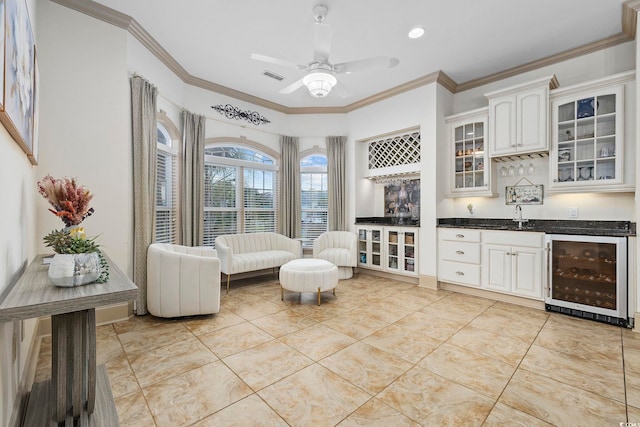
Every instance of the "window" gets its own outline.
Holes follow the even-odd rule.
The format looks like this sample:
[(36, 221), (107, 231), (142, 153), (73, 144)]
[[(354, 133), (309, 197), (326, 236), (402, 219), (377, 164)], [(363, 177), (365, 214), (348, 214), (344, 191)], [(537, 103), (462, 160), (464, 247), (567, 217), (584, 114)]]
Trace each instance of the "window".
[(327, 186), (327, 159), (325, 155), (321, 154), (313, 154), (303, 157), (300, 163), (301, 171), (301, 211), (302, 219), (301, 230), (305, 247), (312, 247), (312, 241), (328, 229), (328, 223), (327, 219), (328, 211)]
[(230, 145), (210, 145), (205, 148), (204, 245), (215, 246), (215, 237), (225, 234), (277, 231), (277, 167), (274, 157), (252, 148)]
[(167, 129), (162, 123), (158, 122), (157, 127), (157, 168), (156, 175), (157, 179), (156, 188), (156, 226), (155, 231), (156, 237), (154, 241), (164, 243), (178, 243), (177, 221), (178, 205), (177, 200), (178, 196), (177, 183), (177, 161), (178, 151), (175, 142), (178, 138), (172, 138)]

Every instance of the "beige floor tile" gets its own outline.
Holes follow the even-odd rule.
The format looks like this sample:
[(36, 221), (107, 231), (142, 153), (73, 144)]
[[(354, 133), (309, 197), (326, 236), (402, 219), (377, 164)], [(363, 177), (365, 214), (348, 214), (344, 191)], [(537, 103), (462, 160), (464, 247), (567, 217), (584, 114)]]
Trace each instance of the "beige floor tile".
[(167, 346), (146, 350), (127, 352), (131, 366), (141, 386), (144, 387), (162, 380), (200, 367), (207, 364), (214, 362), (218, 359), (211, 351), (196, 338), (192, 336), (184, 341), (173, 343)]
[(355, 339), (339, 332), (324, 325), (315, 325), (286, 336), (280, 338), (280, 341), (292, 347), (311, 359), (317, 361), (326, 357), (356, 342)]
[(258, 395), (288, 423), (293, 426), (332, 426), (341, 421), (372, 397), (329, 370), (317, 364), (314, 364), (258, 392)]
[(448, 316), (470, 321), (497, 302), (494, 300), (457, 293), (451, 293), (451, 294), (434, 302), (420, 311), (429, 312), (435, 310), (440, 313), (446, 312)]
[(300, 312), (291, 310), (285, 310), (274, 314), (265, 316), (252, 321), (252, 323), (276, 338), (293, 333), (318, 323), (315, 320), (311, 319)]
[(515, 426), (530, 427), (550, 427), (551, 424), (498, 402), (494, 407), (482, 427), (511, 427)]
[(217, 330), (241, 323), (246, 322), (247, 321), (243, 318), (230, 311), (222, 310), (220, 312), (209, 316), (201, 316), (190, 318), (182, 323), (195, 335), (199, 336), (207, 334)]
[(443, 342), (418, 332), (393, 324), (372, 334), (365, 338), (363, 342), (412, 363), (417, 363), (439, 345)]
[(458, 318), (452, 319), (441, 316), (435, 317), (421, 311), (417, 311), (395, 323), (395, 325), (400, 327), (405, 328), (424, 334), (442, 341), (445, 341), (458, 331), (464, 327), (469, 322), (466, 320), (462, 320)]
[(252, 320), (271, 314), (276, 313), (285, 309), (284, 305), (277, 304), (267, 301), (260, 300), (256, 301), (248, 301), (239, 306), (234, 308), (233, 311), (238, 315), (247, 320)]
[(447, 342), (437, 348), (417, 365), (432, 372), (483, 394), (495, 400), (499, 397), (514, 372), (516, 367), (495, 359), (490, 358), (453, 345)]
[(201, 341), (220, 358), (224, 358), (231, 355), (255, 346), (261, 344), (274, 340), (273, 337), (256, 326), (248, 322), (242, 323), (218, 330), (200, 337)]
[(498, 401), (556, 426), (571, 425), (594, 426), (617, 425), (626, 419), (626, 412), (624, 404), (598, 395), (519, 368)]
[(525, 321), (518, 318), (509, 312), (505, 311), (498, 311), (492, 306), (472, 320), (469, 324), (475, 328), (488, 331), (508, 337), (512, 337), (528, 343), (532, 343), (539, 333), (544, 324), (544, 321), (537, 322)]
[(627, 373), (625, 376), (626, 400), (627, 404), (635, 407), (640, 409), (640, 377), (637, 373), (629, 374)]
[(533, 308), (498, 301), (484, 312), (490, 314), (499, 314), (503, 316), (519, 323), (527, 323), (533, 326), (542, 327), (551, 314), (543, 309)]
[(149, 314), (141, 316), (134, 316), (126, 320), (114, 323), (112, 325), (117, 334), (122, 334), (127, 332), (151, 330), (161, 327), (163, 328), (169, 325), (181, 323), (183, 319), (169, 319), (156, 317)]
[(156, 425), (143, 395), (142, 390), (119, 397), (115, 397), (115, 403), (121, 427), (155, 427)]
[(103, 364), (113, 359), (121, 356), (124, 352), (123, 347), (117, 335), (108, 335), (96, 340), (96, 360), (98, 365)]
[(164, 380), (147, 387), (143, 387), (143, 391), (158, 427), (169, 427), (186, 426), (205, 418), (215, 412), (252, 394), (251, 389), (220, 361), (216, 361), (193, 370)]
[(39, 352), (38, 359), (36, 367), (36, 371), (34, 379), (34, 383), (37, 383), (51, 379), (52, 357), (52, 353), (51, 336), (45, 336), (47, 337), (42, 337)]
[(446, 291), (435, 291), (422, 288), (411, 288), (391, 295), (385, 299), (390, 301), (399, 306), (404, 307), (409, 312), (418, 310), (428, 305), (445, 297), (449, 293), (443, 293)]
[(192, 425), (195, 427), (245, 427), (249, 426), (254, 427), (288, 427), (287, 423), (256, 395), (253, 394), (248, 397), (237, 402), (221, 410), (199, 422)]
[(566, 384), (599, 394), (610, 399), (614, 399), (625, 403), (625, 380), (621, 359), (617, 367), (613, 362), (606, 364), (593, 360), (589, 354), (575, 355), (548, 349), (537, 345), (533, 345), (522, 362), (521, 368)]
[(450, 338), (449, 343), (465, 349), (475, 353), (484, 355), (511, 365), (515, 367), (520, 363), (530, 346), (530, 342), (524, 341), (518, 338), (484, 330), (476, 327), (471, 323), (463, 328)]
[(410, 370), (384, 390), (378, 396), (380, 400), (424, 426), (480, 426), (489, 414), (494, 404), (494, 400), (463, 386), (420, 367), (416, 367)]
[(392, 302), (384, 301), (376, 301), (359, 308), (353, 311), (355, 312), (369, 318), (377, 319), (390, 324), (395, 322), (405, 317), (410, 314), (407, 309)]
[(628, 406), (627, 408), (627, 412), (628, 422), (631, 423), (635, 423), (640, 424), (640, 408), (632, 406)]
[(186, 340), (194, 336), (185, 326), (180, 323), (171, 323), (169, 324), (159, 324), (153, 327), (147, 328), (138, 328), (119, 334), (118, 337), (125, 351), (128, 353), (139, 351), (148, 351), (153, 349), (178, 343)]
[(302, 316), (315, 322), (322, 322), (335, 317), (340, 314), (348, 312), (348, 309), (335, 304), (329, 305), (327, 304), (319, 306), (311, 304), (300, 306), (300, 305), (289, 308), (288, 311)]
[(113, 396), (117, 398), (134, 392), (141, 392), (138, 382), (134, 373), (124, 352), (121, 356), (113, 359), (105, 364)]
[(358, 342), (320, 361), (321, 364), (348, 381), (373, 395), (379, 392), (413, 366), (412, 364), (381, 350), (364, 343)]
[(254, 390), (259, 390), (313, 363), (313, 361), (287, 345), (276, 340), (263, 344), (257, 346), (223, 359), (224, 363), (228, 366), (245, 382)]
[(362, 317), (352, 310), (343, 314), (341, 314), (323, 322), (322, 324), (358, 340), (362, 339), (387, 326), (389, 323), (376, 319)]
[(373, 398), (362, 406), (338, 425), (340, 427), (421, 427), (419, 424), (375, 398)]

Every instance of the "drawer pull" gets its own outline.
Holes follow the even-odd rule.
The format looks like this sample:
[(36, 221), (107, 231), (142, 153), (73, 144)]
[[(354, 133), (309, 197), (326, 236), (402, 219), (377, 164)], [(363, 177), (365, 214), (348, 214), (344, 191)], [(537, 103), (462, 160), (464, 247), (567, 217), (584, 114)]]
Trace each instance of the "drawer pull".
[(458, 250), (457, 249), (456, 254), (460, 255), (464, 255), (464, 251)]
[(456, 271), (456, 275), (463, 276), (464, 276), (464, 273), (461, 271)]
[(511, 256), (513, 254), (511, 252), (507, 251), (506, 254), (507, 256)]
[(463, 238), (466, 237), (462, 234), (456, 234), (456, 237), (459, 238)]

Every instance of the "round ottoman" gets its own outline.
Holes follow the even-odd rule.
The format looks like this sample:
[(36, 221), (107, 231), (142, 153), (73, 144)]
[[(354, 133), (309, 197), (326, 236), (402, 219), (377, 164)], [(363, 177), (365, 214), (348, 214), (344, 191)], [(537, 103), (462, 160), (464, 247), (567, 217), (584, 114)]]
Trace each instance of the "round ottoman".
[(333, 290), (335, 296), (335, 288), (338, 282), (338, 269), (335, 265), (328, 261), (320, 259), (303, 258), (290, 261), (283, 265), (280, 269), (279, 274), (279, 278), (281, 286), (281, 299), (284, 300), (284, 290), (299, 292), (317, 292), (317, 297), (318, 305), (321, 305), (321, 292), (329, 290)]

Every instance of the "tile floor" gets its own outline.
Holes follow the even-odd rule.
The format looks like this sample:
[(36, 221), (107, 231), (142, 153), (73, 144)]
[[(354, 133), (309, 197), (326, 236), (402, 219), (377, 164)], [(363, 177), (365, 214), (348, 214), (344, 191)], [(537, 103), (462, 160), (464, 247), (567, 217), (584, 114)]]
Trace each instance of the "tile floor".
[[(220, 314), (171, 320), (144, 316), (97, 328), (97, 363), (106, 365), (122, 426), (413, 426), (492, 426), (497, 425), (618, 426), (625, 422), (640, 422), (640, 335), (626, 329), (446, 291), (433, 291), (400, 282), (361, 274), (340, 283), (335, 296), (324, 292), (322, 306), (315, 305), (315, 295), (286, 292), (282, 302), (278, 282), (270, 276), (233, 283), (230, 295), (222, 295)], [(51, 341), (45, 338), (40, 355), (35, 382), (46, 379), (50, 370)]]

